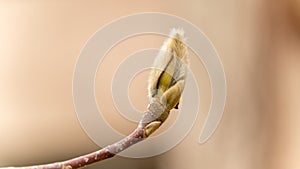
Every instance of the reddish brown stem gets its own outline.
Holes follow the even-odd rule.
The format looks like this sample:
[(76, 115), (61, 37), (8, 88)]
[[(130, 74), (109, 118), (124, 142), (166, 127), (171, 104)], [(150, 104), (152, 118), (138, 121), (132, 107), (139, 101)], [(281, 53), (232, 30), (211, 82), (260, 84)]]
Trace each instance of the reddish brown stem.
[(47, 164), (41, 165), (21, 167), (10, 167), (10, 169), (14, 168), (15, 169), (71, 169), (80, 168), (93, 163), (107, 159), (112, 157), (131, 146), (145, 139), (149, 136), (146, 131), (147, 126), (154, 121), (159, 121), (163, 123), (167, 116), (169, 111), (166, 111), (160, 103), (151, 103), (148, 109), (144, 114), (138, 126), (131, 134), (119, 141), (113, 144), (94, 152), (78, 157), (69, 160)]

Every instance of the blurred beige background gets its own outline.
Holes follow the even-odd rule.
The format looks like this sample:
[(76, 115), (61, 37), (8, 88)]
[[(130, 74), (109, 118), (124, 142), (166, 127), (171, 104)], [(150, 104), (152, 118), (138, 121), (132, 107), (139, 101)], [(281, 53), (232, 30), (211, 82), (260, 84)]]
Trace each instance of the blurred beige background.
[[(211, 139), (203, 145), (198, 144), (198, 137), (209, 107), (210, 99), (210, 88), (207, 75), (201, 63), (191, 53), (191, 68), (199, 73), (197, 80), (201, 87), (201, 113), (190, 133), (178, 146), (159, 156), (143, 159), (131, 159), (118, 157), (93, 165), (87, 168), (136, 169), (194, 168), (225, 169), (296, 169), (300, 167), (299, 157), (300, 153), (299, 113), (300, 79), (300, 4), (299, 0), (262, 0), (198, 1), (194, 0), (182, 1), (130, 1), (126, 2), (116, 1), (7, 1), (1, 0), (0, 5), (0, 157), (0, 166), (14, 166), (38, 164), (62, 160), (84, 154), (98, 149), (81, 128), (75, 113), (72, 98), (72, 76), (77, 57), (81, 49), (92, 34), (104, 25), (117, 18), (139, 12), (165, 12), (185, 18), (200, 28), (210, 39), (218, 51), (222, 60), (227, 78), (228, 94), (224, 115), (219, 127)], [(96, 98), (107, 119), (115, 129), (124, 134), (128, 133), (137, 125), (124, 119), (116, 112), (111, 99), (110, 86), (113, 73), (122, 59), (136, 50), (152, 47), (159, 48), (165, 38), (152, 35), (145, 35), (128, 39), (111, 50), (100, 67), (96, 79)], [(147, 72), (143, 72), (134, 79), (129, 90), (130, 98), (137, 109), (144, 110), (147, 104), (146, 91)], [(175, 121), (178, 112), (174, 111), (166, 123), (159, 132), (163, 131)]]

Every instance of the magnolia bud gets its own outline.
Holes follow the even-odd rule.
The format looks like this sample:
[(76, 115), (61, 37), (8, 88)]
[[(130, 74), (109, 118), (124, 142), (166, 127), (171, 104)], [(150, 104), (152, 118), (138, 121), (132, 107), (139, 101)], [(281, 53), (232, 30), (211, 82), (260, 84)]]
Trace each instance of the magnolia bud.
[(186, 72), (188, 62), (187, 59), (187, 48), (184, 42), (184, 34), (183, 30), (177, 29), (173, 29), (170, 33), (169, 37), (164, 43), (154, 62), (153, 68), (150, 73), (148, 87), (148, 94), (151, 102), (159, 102), (165, 105), (168, 111), (170, 110), (178, 105), (184, 86), (185, 82)]

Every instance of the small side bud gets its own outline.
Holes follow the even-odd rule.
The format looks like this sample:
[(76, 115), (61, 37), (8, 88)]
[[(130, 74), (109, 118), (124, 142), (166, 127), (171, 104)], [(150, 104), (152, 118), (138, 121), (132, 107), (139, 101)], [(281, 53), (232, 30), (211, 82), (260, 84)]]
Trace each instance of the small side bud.
[(152, 134), (155, 130), (159, 128), (162, 122), (160, 121), (154, 121), (152, 122), (145, 127), (145, 137), (147, 137)]

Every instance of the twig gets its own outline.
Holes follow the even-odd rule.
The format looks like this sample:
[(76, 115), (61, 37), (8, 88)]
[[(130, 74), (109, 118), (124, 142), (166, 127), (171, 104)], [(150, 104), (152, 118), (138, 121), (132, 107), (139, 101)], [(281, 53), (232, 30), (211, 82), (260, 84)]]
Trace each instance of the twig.
[[(74, 169), (83, 167), (90, 164), (110, 158), (121, 152), (131, 146), (145, 139), (152, 133), (164, 122), (168, 115), (169, 111), (165, 109), (163, 105), (157, 102), (150, 104), (147, 111), (144, 114), (137, 128), (129, 135), (118, 142), (115, 143), (99, 150), (85, 155), (68, 160), (64, 161), (41, 165), (21, 167), (9, 167), (9, 169)], [(153, 128), (148, 126), (153, 126), (152, 123), (160, 125)], [(5, 169), (4, 167), (0, 169)]]

